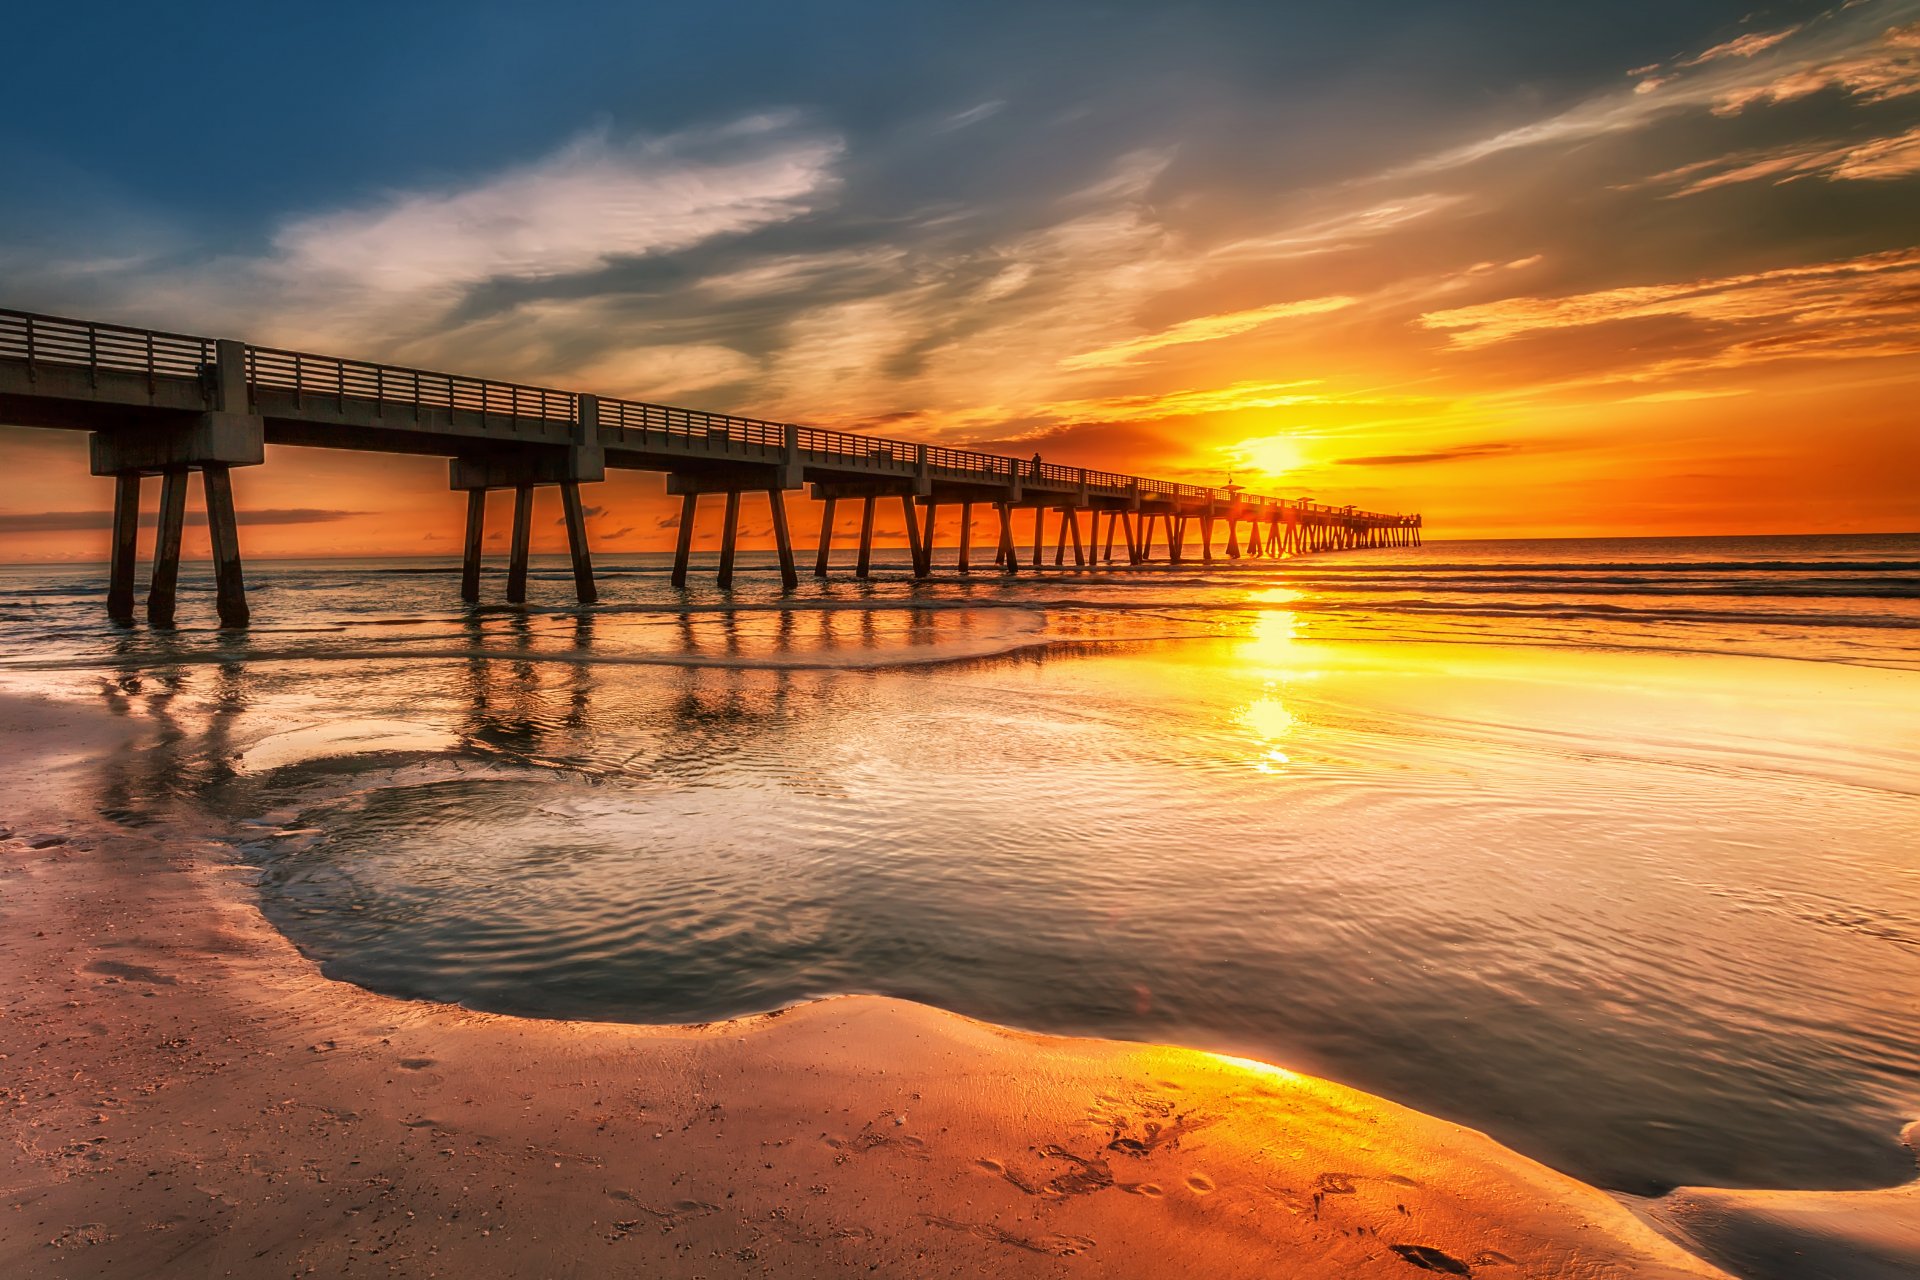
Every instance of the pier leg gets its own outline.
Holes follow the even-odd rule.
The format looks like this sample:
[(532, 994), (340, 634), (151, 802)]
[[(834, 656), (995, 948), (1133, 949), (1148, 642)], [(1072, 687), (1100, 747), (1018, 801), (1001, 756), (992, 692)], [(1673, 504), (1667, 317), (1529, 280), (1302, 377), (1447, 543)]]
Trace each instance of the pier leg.
[(223, 628), (244, 628), (250, 623), (250, 613), (246, 598), (229, 468), (227, 464), (205, 463), (201, 473), (211, 550), (215, 569), (217, 613)]
[(597, 603), (597, 590), (594, 580), (587, 537), (586, 520), (577, 482), (567, 481), (560, 485), (578, 603), (588, 604)]
[(1113, 558), (1115, 537), (1120, 521), (1120, 513), (1109, 511), (1107, 515), (1107, 529), (1103, 559), (1105, 563), (1112, 564)]
[(837, 499), (830, 497), (823, 500), (823, 512), (814, 572), (816, 577), (826, 577), (828, 572), (829, 556)]
[(520, 485), (515, 488), (515, 501), (511, 534), (508, 579), (506, 598), (509, 603), (518, 604), (525, 602), (527, 587), (533, 492), (532, 485)]
[(876, 503), (876, 498), (868, 496), (863, 501), (862, 524), (859, 543), (856, 570), (856, 577), (863, 580), (869, 577)]
[(1067, 511), (1067, 519), (1071, 528), (1073, 547), (1076, 567), (1085, 567), (1087, 563), (1086, 549), (1083, 543), (1081, 529), (1078, 518), (1078, 508)]
[(1211, 513), (1204, 513), (1200, 516), (1203, 553), (1202, 559), (1204, 564), (1209, 565), (1213, 564), (1213, 517)]
[(798, 578), (783, 490), (769, 489), (768, 496), (783, 588), (787, 592), (797, 588)]
[(1131, 512), (1123, 511), (1120, 516), (1127, 547), (1127, 557), (1129, 565), (1137, 565), (1140, 561), (1138, 541)]
[(125, 624), (134, 621), (134, 584), (137, 555), (137, 532), (142, 478), (138, 472), (123, 472), (115, 476), (115, 500), (109, 571), (108, 614), (112, 621)]
[(922, 566), (923, 546), (920, 527), (912, 496), (903, 495), (901, 499), (905, 526), (908, 539), (913, 574), (917, 579), (926, 576)]
[(1236, 559), (1240, 557), (1240, 549), (1238, 537), (1238, 520), (1230, 515), (1227, 521), (1229, 532), (1229, 537), (1226, 552), (1227, 558)]
[(172, 627), (174, 622), (178, 571), (184, 520), (188, 473), (184, 467), (168, 468), (163, 474), (152, 571), (147, 602), (148, 624), (158, 627)]
[(740, 503), (740, 490), (728, 489), (725, 495), (725, 504), (717, 583), (723, 590), (732, 588)]
[(482, 488), (468, 489), (468, 505), (464, 547), (460, 599), (469, 604), (478, 603), (485, 515), (486, 491)]
[(971, 501), (962, 501), (962, 509), (957, 568), (960, 573), (965, 574), (970, 572), (970, 557), (972, 526)]
[(1170, 517), (1169, 544), (1169, 562), (1176, 565), (1183, 563), (1183, 551), (1185, 532), (1186, 516)]
[(1054, 561), (1055, 568), (1064, 566), (1064, 560), (1067, 536), (1067, 525), (1074, 518), (1071, 509), (1063, 509), (1060, 514), (1061, 517), (1057, 533)]
[(1043, 563), (1044, 525), (1044, 508), (1035, 503), (1034, 512), (1034, 528), (1032, 552), (1032, 566), (1036, 569), (1041, 568)]
[(683, 496), (681, 515), (677, 532), (676, 554), (670, 582), (676, 587), (685, 587), (687, 581), (690, 555), (697, 509), (697, 494), (688, 493)]
[(999, 556), (997, 563), (1001, 565), (1006, 573), (1016, 574), (1018, 570), (1017, 555), (1013, 534), (1012, 507), (1009, 502), (996, 504), (999, 515)]
[(929, 577), (931, 573), (935, 547), (935, 525), (937, 504), (929, 500), (925, 506), (923, 527), (921, 534), (921, 563), (919, 569), (919, 577)]

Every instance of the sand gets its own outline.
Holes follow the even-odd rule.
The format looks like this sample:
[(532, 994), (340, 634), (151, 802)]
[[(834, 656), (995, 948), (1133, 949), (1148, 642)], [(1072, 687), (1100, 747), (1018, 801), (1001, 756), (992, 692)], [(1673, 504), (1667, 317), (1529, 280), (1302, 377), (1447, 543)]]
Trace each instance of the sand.
[(245, 869), (214, 841), (186, 831), (118, 827), (95, 814), (107, 761), (142, 748), (153, 726), (72, 702), (0, 697), (0, 1134), (0, 1275), (976, 1276), (1411, 1277), (1419, 1273), (1524, 1277), (1720, 1276), (1613, 1198), (1509, 1151), (1480, 1134), (1334, 1084), (1192, 1050), (1021, 1034), (897, 1000), (847, 996), (761, 1017), (680, 1029), (519, 1019), (379, 996), (329, 979), (262, 919)]

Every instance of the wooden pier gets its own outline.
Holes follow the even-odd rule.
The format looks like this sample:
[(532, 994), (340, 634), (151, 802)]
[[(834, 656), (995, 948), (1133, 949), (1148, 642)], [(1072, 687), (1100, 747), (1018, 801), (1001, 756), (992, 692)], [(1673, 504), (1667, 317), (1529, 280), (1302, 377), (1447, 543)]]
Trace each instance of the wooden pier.
[[(172, 626), (187, 486), (196, 471), (204, 489), (221, 624), (238, 628), (249, 621), (230, 470), (264, 462), (267, 443), (448, 457), (451, 488), (468, 493), (461, 596), (478, 602), (488, 493), (514, 494), (506, 600), (524, 602), (535, 490), (559, 490), (579, 602), (597, 600), (580, 485), (603, 480), (608, 468), (661, 472), (682, 501), (672, 581), (685, 586), (701, 497), (716, 495), (725, 503), (717, 584), (732, 587), (742, 495), (762, 494), (769, 505), (782, 584), (792, 590), (800, 581), (784, 495), (804, 488), (824, 507), (813, 572), (826, 577), (836, 508), (842, 500), (862, 504), (855, 576), (870, 575), (877, 504), (900, 502), (916, 578), (936, 571), (935, 518), (940, 506), (959, 506), (961, 519), (953, 571), (971, 573), (976, 508), (994, 513), (996, 570), (1010, 574), (1045, 568), (1049, 517), (1053, 517), (1052, 565), (1174, 564), (1420, 543), (1421, 519), (1251, 494), (1235, 486), (1205, 487), (858, 434), (87, 321), (0, 309), (0, 424), (89, 431), (92, 472), (116, 480), (107, 609), (118, 622), (134, 619), (137, 529), (144, 478), (160, 477), (159, 518), (145, 611), (152, 626)], [(1030, 519), (1030, 544), (1016, 533)]]

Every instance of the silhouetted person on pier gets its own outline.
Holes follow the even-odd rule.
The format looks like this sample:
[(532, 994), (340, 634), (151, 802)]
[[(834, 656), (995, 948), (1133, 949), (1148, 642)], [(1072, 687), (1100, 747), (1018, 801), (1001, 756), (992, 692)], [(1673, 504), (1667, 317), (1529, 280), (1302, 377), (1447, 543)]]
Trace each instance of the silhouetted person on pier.
[(1041, 454), (1036, 451), (1031, 461), (1031, 477), (1036, 480), (1040, 479), (1042, 467), (1042, 461)]

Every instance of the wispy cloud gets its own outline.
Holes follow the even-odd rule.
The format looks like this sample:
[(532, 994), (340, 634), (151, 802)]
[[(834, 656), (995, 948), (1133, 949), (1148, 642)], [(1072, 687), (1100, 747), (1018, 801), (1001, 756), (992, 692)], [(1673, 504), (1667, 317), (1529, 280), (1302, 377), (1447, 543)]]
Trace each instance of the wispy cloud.
[[(0, 513), (0, 532), (35, 533), (106, 530), (112, 527), (112, 512), (103, 510), (95, 511), (55, 511), (32, 513)], [(278, 509), (243, 510), (237, 513), (242, 526), (297, 525), (337, 522), (363, 513), (349, 510), (290, 508)], [(207, 523), (204, 511), (193, 510), (186, 513), (185, 523), (190, 526), (203, 526)], [(142, 512), (140, 523), (142, 527), (153, 527), (157, 521), (156, 512)]]
[(1417, 177), (1446, 172), (1516, 150), (1570, 143), (1639, 129), (1681, 110), (1706, 108), (1719, 115), (1734, 115), (1760, 103), (1785, 102), (1831, 88), (1863, 101), (1879, 101), (1920, 91), (1920, 23), (1887, 27), (1870, 12), (1846, 16), (1844, 6), (1821, 21), (1723, 42), (1692, 56), (1636, 68), (1629, 73), (1638, 83), (1624, 90), (1598, 95), (1555, 115), (1448, 148), (1391, 172), (1387, 177)]
[(682, 252), (706, 242), (787, 221), (821, 206), (835, 192), (842, 140), (807, 128), (792, 114), (761, 114), (716, 127), (620, 140), (601, 130), (579, 137), (546, 157), (453, 187), (399, 191), (369, 203), (291, 217), (272, 232), (266, 253), (132, 273), (123, 283), (135, 314), (194, 315), (194, 323), (273, 333), (283, 342), (351, 339), (356, 349), (387, 348), (442, 332), (461, 303), (482, 287), (535, 284), (602, 271), (615, 264)]
[(1469, 351), (1533, 334), (1623, 322), (1664, 320), (1691, 323), (1694, 336), (1685, 344), (1670, 340), (1666, 345), (1674, 354), (1636, 363), (1615, 376), (1644, 381), (1791, 359), (1819, 358), (1839, 360), (1920, 356), (1920, 248), (1862, 256), (1835, 262), (1678, 283), (1623, 287), (1558, 298), (1520, 297), (1422, 315), (1422, 326), (1448, 331), (1453, 348)]
[(1818, 58), (1784, 68), (1757, 83), (1737, 85), (1716, 94), (1713, 109), (1717, 115), (1735, 115), (1759, 104), (1790, 102), (1831, 88), (1870, 103), (1920, 93), (1920, 21), (1888, 29), (1866, 47), (1833, 57)]
[(1276, 304), (1228, 313), (1199, 317), (1183, 321), (1159, 332), (1116, 343), (1069, 358), (1061, 363), (1067, 368), (1080, 369), (1113, 366), (1129, 363), (1141, 356), (1172, 346), (1212, 341), (1241, 334), (1280, 319), (1323, 314), (1352, 306), (1356, 299), (1344, 296), (1329, 296)]
[(1513, 453), (1525, 447), (1515, 442), (1486, 442), (1460, 445), (1422, 452), (1349, 457), (1336, 460), (1336, 465), (1355, 466), (1395, 466), (1428, 464), (1457, 461)]
[(1169, 392), (1056, 401), (1043, 404), (1032, 411), (1035, 417), (1053, 422), (1074, 421), (1116, 422), (1143, 421), (1255, 409), (1266, 409), (1324, 402), (1326, 397), (1302, 389), (1316, 385), (1312, 380), (1288, 382), (1241, 381), (1228, 386), (1178, 390)]
[(1783, 29), (1766, 33), (1748, 33), (1713, 46), (1699, 54), (1675, 64), (1681, 67), (1691, 67), (1726, 58), (1751, 58), (1782, 43), (1803, 29), (1804, 24), (1795, 24)]
[(1863, 141), (1811, 146), (1794, 146), (1758, 151), (1748, 151), (1693, 163), (1653, 176), (1643, 186), (1676, 185), (1669, 198), (1681, 198), (1744, 182), (1769, 181), (1778, 184), (1808, 178), (1842, 181), (1883, 181), (1920, 174), (1920, 125), (1899, 134)]

